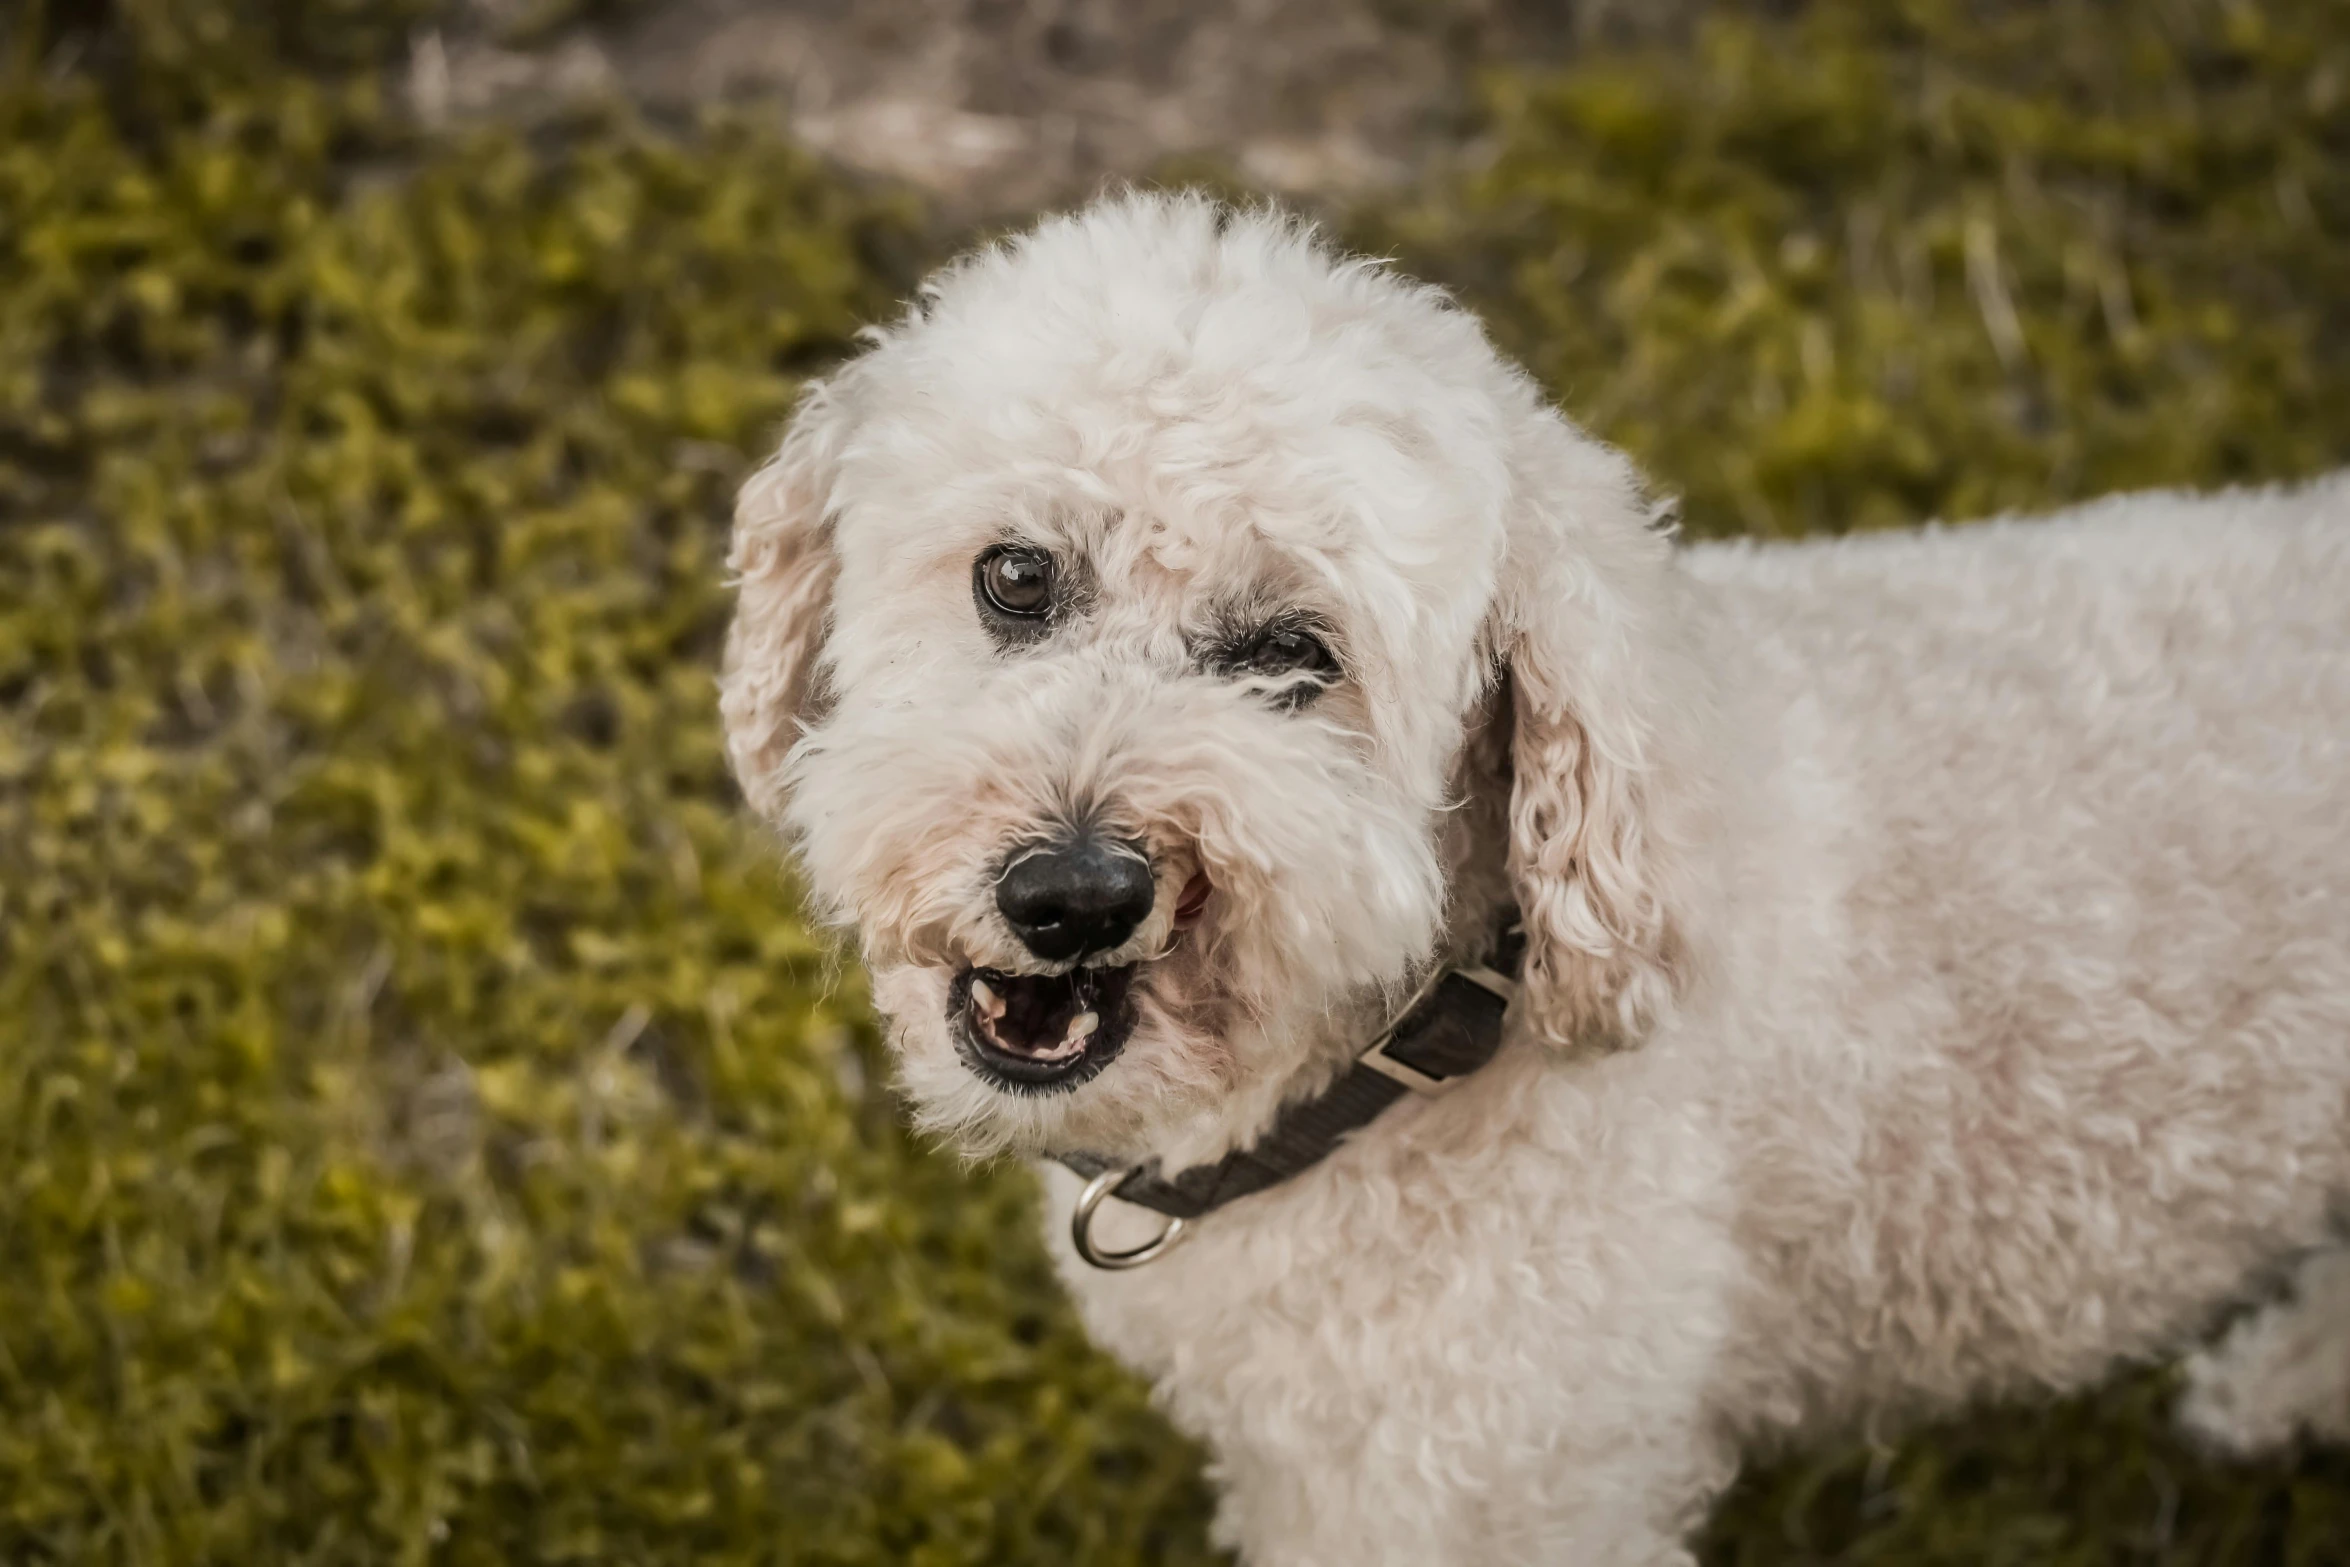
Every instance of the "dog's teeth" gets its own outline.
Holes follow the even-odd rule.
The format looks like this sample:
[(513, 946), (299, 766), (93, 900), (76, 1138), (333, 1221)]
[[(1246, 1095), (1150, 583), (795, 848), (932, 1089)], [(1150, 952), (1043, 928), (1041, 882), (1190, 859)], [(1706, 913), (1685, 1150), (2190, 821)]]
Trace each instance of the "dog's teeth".
[(973, 979), (970, 989), (971, 997), (980, 1007), (984, 1016), (991, 1021), (1001, 1017), (1006, 1012), (1006, 1005), (983, 980)]
[(1080, 1042), (1091, 1036), (1098, 1028), (1100, 1023), (1099, 1013), (1090, 1010), (1081, 1013), (1072, 1019), (1066, 1030), (1064, 1043)]

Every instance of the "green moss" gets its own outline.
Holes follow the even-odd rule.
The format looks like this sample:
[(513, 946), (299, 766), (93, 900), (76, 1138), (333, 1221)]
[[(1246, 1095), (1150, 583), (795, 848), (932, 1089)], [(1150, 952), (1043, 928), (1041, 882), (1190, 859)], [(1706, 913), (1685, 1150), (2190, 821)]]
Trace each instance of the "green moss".
[[(857, 980), (803, 927), (782, 865), (741, 823), (716, 737), (711, 686), (727, 497), (807, 372), (836, 358), (939, 248), (891, 199), (845, 186), (751, 124), (715, 119), (666, 139), (621, 119), (427, 142), (403, 129), (378, 84), (430, 0), (123, 0), (12, 16), (0, 136), (0, 1561), (1205, 1562), (1199, 1460), (1084, 1341), (1042, 1262), (1026, 1182), (932, 1155), (901, 1131)], [(1715, 24), (1694, 49), (1594, 56), (1563, 74), (1493, 83), (1494, 163), (1474, 185), (1361, 219), (1363, 230), (1462, 286), (1578, 411), (1640, 452), (1708, 532), (1846, 526), (2054, 498), (2125, 483), (2305, 473), (2348, 451), (2350, 13), (2319, 2), (1871, 8), (1823, 1), (1794, 22)], [(2350, 1464), (2327, 1456), (2239, 1471), (2198, 1465), (2161, 1434), (2162, 1380), (2150, 1373), (2088, 1401), (1979, 1416), (1883, 1454), (1845, 1447), (1756, 1471), (1722, 1510), (1709, 1549), (1723, 1562), (2350, 1561)]]
[(15, 79), (0, 184), (0, 1184), (0, 1558), (11, 1562), (716, 1561), (823, 1563), (1199, 1560), (1204, 1499), (1192, 1456), (1146, 1415), (1142, 1392), (1087, 1348), (1042, 1265), (1019, 1179), (960, 1171), (899, 1131), (856, 983), (804, 930), (776, 857), (742, 830), (714, 727), (712, 676), (729, 493), (799, 383), (906, 286), (907, 219), (753, 131), (714, 122), (678, 145), (614, 124), (537, 151), (495, 136), (427, 147), (402, 136), (366, 79), (329, 77), (299, 38), (219, 28), (226, 10), (143, 6), (82, 49), (83, 69)]
[(1783, 535), (1986, 513), (2127, 487), (2283, 478), (2341, 463), (2350, 448), (2350, 13), (2335, 0), (2129, 0), (2051, 5), (1939, 0), (1817, 0), (1790, 24), (1716, 17), (1685, 48), (1604, 56), (1554, 76), (1503, 76), (1490, 83), (1492, 163), (1468, 185), (1365, 228), (1368, 236), (1486, 305), (1501, 335), (1580, 417), (1625, 445), (1684, 500), (1692, 532)]

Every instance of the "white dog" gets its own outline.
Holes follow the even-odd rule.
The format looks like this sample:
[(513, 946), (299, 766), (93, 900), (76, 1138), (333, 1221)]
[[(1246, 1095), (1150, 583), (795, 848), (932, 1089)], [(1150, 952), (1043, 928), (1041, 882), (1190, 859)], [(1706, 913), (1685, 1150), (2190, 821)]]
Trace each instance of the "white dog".
[[(804, 402), (778, 454), (742, 492), (722, 711), (751, 804), (790, 833), (820, 906), (857, 930), (920, 1117), (967, 1148), (1056, 1156), (1096, 1172), (1063, 1270), (1091, 1327), (1216, 1454), (1221, 1534), (1250, 1564), (1673, 1563), (1747, 1444), (1869, 1415), (2093, 1381), (2124, 1360), (2184, 1350), (2267, 1283), (2269, 1302), (2190, 1368), (2189, 1419), (2234, 1446), (2350, 1431), (2350, 814), (2350, 486), (2111, 500), (2053, 519), (1794, 546), (1676, 548), (1625, 459), (1567, 424), (1441, 294), (1330, 253), (1290, 221), (1189, 199), (1130, 195), (965, 259)], [(1051, 1170), (1056, 1233), (1082, 1179)], [(1400, 1010), (1420, 1043), (1367, 1049)]]

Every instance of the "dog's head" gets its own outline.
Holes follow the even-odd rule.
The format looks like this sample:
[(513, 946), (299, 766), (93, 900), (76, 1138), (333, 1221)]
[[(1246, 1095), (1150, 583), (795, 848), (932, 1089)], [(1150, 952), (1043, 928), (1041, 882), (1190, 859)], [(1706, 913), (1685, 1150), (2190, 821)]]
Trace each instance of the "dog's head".
[(807, 393), (779, 453), (743, 489), (732, 563), (741, 585), (721, 693), (731, 755), (751, 804), (790, 833), (820, 906), (856, 928), (918, 1107), (969, 1145), (1203, 1158), (1259, 1126), (1285, 1092), (1309, 1085), (1446, 950), (1473, 951), (1513, 895), (1528, 929), (1526, 1020), (1556, 1043), (1635, 1039), (1672, 995), (1685, 937), (1677, 717), (1700, 699), (1676, 641), (1671, 553), (1626, 461), (1568, 426), (1442, 295), (1328, 251), (1291, 221), (1183, 197), (1111, 200), (950, 267), (865, 354)]

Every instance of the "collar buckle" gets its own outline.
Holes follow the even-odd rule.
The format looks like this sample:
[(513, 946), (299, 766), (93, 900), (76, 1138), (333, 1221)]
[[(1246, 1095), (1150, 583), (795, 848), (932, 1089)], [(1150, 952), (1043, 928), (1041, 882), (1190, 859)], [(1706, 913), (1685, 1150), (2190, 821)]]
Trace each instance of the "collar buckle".
[(1387, 1051), (1394, 1037), (1396, 1027), (1390, 1026), (1357, 1059), (1358, 1064), (1368, 1068), (1418, 1094), (1428, 1097), (1439, 1097), (1458, 1084), (1459, 1078), (1439, 1078), (1424, 1073), (1398, 1059)]
[(1506, 1009), (1518, 997), (1518, 983), (1483, 965), (1460, 965), (1439, 969), (1424, 983), (1356, 1059), (1357, 1063), (1424, 1097), (1437, 1097), (1449, 1091), (1470, 1074), (1463, 1072), (1437, 1077), (1395, 1056), (1390, 1048), (1401, 1031), (1408, 1025), (1448, 979), (1456, 977), (1496, 997)]

